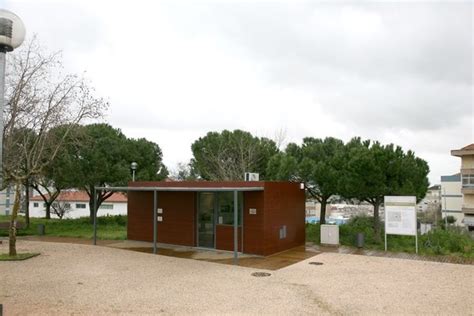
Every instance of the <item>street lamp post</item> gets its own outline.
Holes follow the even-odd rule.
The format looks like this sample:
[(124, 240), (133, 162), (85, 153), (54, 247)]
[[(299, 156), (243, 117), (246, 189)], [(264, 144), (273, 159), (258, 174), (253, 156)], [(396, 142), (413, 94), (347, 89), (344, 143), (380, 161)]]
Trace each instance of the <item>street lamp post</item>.
[(3, 116), (5, 97), (5, 77), (6, 53), (12, 51), (22, 44), (25, 36), (25, 28), (23, 23), (19, 17), (13, 13), (4, 9), (0, 9), (0, 187), (3, 187), (3, 131), (4, 125), (3, 120)]
[(136, 181), (135, 180), (135, 173), (138, 166), (139, 165), (135, 162), (132, 162), (130, 168), (131, 166), (132, 174), (132, 182)]

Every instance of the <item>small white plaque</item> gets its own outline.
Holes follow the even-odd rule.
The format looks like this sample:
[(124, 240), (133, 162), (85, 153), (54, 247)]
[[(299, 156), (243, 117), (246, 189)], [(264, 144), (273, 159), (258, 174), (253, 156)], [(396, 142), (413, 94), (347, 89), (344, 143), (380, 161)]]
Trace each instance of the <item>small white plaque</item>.
[(158, 222), (162, 222), (163, 221), (163, 217), (162, 216), (158, 216), (157, 219)]
[(218, 220), (219, 224), (223, 224), (223, 217), (221, 216), (219, 216)]
[(255, 208), (250, 208), (249, 210), (249, 214), (252, 215), (256, 215), (257, 213), (257, 209)]
[(163, 214), (163, 209), (162, 208), (158, 208), (157, 211), (158, 214)]

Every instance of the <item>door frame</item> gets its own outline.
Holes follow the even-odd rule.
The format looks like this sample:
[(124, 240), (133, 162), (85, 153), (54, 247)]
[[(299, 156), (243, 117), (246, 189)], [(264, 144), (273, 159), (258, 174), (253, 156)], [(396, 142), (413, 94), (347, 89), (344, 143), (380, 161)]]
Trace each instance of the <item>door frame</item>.
[[(211, 191), (198, 191), (200, 192), (196, 192), (196, 221), (195, 225), (196, 229), (196, 247), (198, 248), (209, 249), (216, 249), (216, 217), (218, 204), (218, 197), (217, 192)], [(212, 193), (214, 197), (213, 206), (213, 247), (210, 247), (200, 246), (199, 241), (199, 226), (200, 222), (199, 217), (200, 206), (201, 194), (204, 193)]]
[[(219, 201), (219, 195), (220, 191), (198, 191), (196, 193), (196, 197), (195, 220), (196, 218), (195, 227), (196, 231), (195, 236), (196, 240), (195, 247), (199, 248), (208, 249), (213, 249), (218, 250), (216, 247), (217, 236), (216, 233), (216, 228), (218, 219)], [(212, 248), (199, 245), (199, 211), (200, 205), (201, 193), (211, 193), (214, 195), (214, 199), (213, 226), (213, 246)], [(237, 192), (239, 202), (238, 206), (240, 213), (240, 225), (237, 227), (240, 228), (241, 243), (240, 247), (241, 249), (240, 253), (244, 253), (244, 220), (245, 194), (241, 191)], [(240, 199), (240, 195), (243, 197)]]

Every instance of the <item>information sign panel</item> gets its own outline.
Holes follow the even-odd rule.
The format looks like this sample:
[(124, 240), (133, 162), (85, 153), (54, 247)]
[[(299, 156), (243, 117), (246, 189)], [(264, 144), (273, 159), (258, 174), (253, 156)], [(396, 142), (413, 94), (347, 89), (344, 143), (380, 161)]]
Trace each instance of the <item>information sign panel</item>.
[(385, 221), (385, 250), (387, 250), (387, 234), (400, 235), (408, 235), (416, 237), (416, 252), (418, 252), (417, 237), (417, 229), (416, 206), (416, 196), (385, 196), (384, 199)]

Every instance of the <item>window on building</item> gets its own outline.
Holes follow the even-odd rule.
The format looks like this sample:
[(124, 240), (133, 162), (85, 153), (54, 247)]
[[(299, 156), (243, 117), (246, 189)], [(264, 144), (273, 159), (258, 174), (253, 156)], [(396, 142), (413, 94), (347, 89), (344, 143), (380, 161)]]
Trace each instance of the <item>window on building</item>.
[(76, 209), (85, 209), (86, 208), (86, 204), (80, 203), (76, 203)]
[(112, 210), (113, 208), (113, 204), (102, 204), (99, 208), (99, 209), (103, 209)]
[(64, 208), (70, 208), (70, 206), (71, 208), (70, 203), (64, 203)]
[(39, 207), (39, 203), (35, 202), (34, 201), (33, 206), (34, 208), (38, 208)]
[[(234, 193), (232, 192), (220, 192), (217, 194), (218, 198), (218, 215), (217, 220), (218, 218), (217, 224), (232, 225), (234, 224), (234, 197), (233, 199)], [(243, 196), (242, 192), (238, 192), (238, 225), (242, 224), (241, 223), (241, 218), (243, 203)]]
[(462, 186), (465, 187), (474, 187), (474, 174), (463, 174), (462, 177)]

